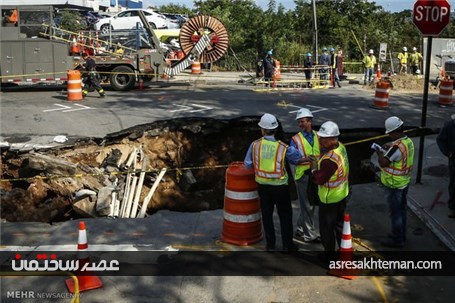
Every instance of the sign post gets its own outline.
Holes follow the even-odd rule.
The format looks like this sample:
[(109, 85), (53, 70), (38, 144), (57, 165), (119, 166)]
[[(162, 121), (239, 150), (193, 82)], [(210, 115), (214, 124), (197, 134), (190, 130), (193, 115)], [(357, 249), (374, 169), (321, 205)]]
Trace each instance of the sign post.
[(423, 130), (426, 126), (426, 120), (428, 97), (429, 79), (432, 43), (433, 36), (438, 36), (448, 24), (450, 20), (450, 5), (447, 0), (418, 0), (414, 3), (413, 12), (413, 22), (423, 36), (428, 36), (426, 54), (425, 67), (424, 88), (422, 104), (421, 123), (418, 162), (416, 183), (421, 183), (422, 167), (425, 135)]

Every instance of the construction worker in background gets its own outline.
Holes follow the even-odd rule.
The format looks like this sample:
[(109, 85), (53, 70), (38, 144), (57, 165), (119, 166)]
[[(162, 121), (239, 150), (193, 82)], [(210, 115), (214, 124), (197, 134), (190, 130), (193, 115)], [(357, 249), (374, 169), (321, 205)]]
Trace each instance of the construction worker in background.
[(96, 89), (100, 96), (100, 98), (104, 98), (105, 96), (105, 92), (104, 90), (101, 86), (98, 79), (98, 75), (96, 71), (96, 64), (94, 59), (90, 57), (87, 53), (83, 53), (82, 58), (83, 58), (85, 62), (83, 68), (83, 70), (86, 74), (84, 82), (84, 86), (82, 90), (82, 94), (84, 98), (86, 97), (91, 88), (92, 87)]
[(263, 225), (265, 234), (267, 251), (274, 251), (276, 239), (273, 218), (274, 208), (276, 204), (281, 230), (282, 248), (284, 252), (288, 252), (297, 250), (297, 246), (292, 241), (293, 234), (292, 211), (291, 200), (288, 185), (288, 176), (285, 165), (285, 160), (295, 165), (303, 161), (299, 151), (293, 147), (291, 147), (276, 139), (275, 135), (279, 126), (278, 122), (275, 116), (267, 113), (261, 117), (259, 124), (263, 138), (254, 141), (250, 146), (245, 157), (244, 162), (245, 167), (254, 169), (255, 173), (255, 179), (258, 184), (258, 192), (260, 199)]
[(11, 12), (9, 13), (5, 13), (4, 18), (4, 23), (11, 24), (15, 26), (19, 25), (18, 24), (18, 18), (19, 18), (18, 14), (18, 10), (17, 9), (13, 9), (9, 11)]
[(315, 230), (314, 221), (316, 208), (319, 199), (315, 195), (314, 189), (316, 188), (312, 182), (307, 181), (311, 179), (310, 160), (309, 155), (319, 159), (320, 155), (319, 139), (316, 132), (312, 128), (313, 114), (308, 108), (302, 108), (297, 112), (296, 119), (301, 131), (291, 138), (290, 146), (297, 148), (303, 157), (305, 162), (292, 167), (294, 171), (294, 178), (296, 185), (298, 197), (300, 204), (300, 215), (297, 223), (297, 227), (294, 236), (294, 240), (298, 242), (316, 243), (320, 243), (320, 239), (319, 232)]
[(452, 114), (450, 119), (445, 122), (439, 133), (437, 137), (437, 144), (441, 152), (448, 158), (449, 176), (449, 196), (448, 205), (449, 209), (448, 216), (450, 218), (455, 218), (455, 139), (455, 114)]
[(318, 185), (318, 195), (320, 200), (319, 207), (319, 227), (322, 244), (324, 248), (324, 253), (319, 257), (324, 261), (329, 261), (336, 260), (336, 244), (340, 248), (344, 219), (344, 215), (350, 191), (348, 177), (349, 179), (349, 163), (346, 148), (338, 139), (340, 132), (337, 124), (331, 121), (324, 122), (317, 133), (321, 147), (324, 151), (320, 159), (316, 157), (310, 157), (311, 161), (312, 182)]
[(408, 56), (407, 47), (403, 47), (402, 52), (399, 53), (397, 57), (399, 61), (399, 73), (407, 73), (407, 66)]
[(333, 86), (334, 88), (336, 83), (340, 89), (341, 88), (340, 81), (338, 73), (338, 56), (335, 52), (335, 50), (334, 48), (330, 48), (330, 64), (332, 76), (333, 84)]
[(320, 56), (318, 64), (321, 65), (321, 68), (319, 69), (320, 77), (321, 80), (327, 80), (329, 79), (328, 74), (329, 69), (328, 68), (330, 64), (330, 57), (328, 53), (327, 52), (327, 48), (325, 47), (322, 48), (322, 53)]
[(413, 75), (421, 74), (420, 73), (420, 63), (421, 63), (423, 59), (422, 54), (418, 52), (416, 47), (413, 47), (413, 53), (409, 55), (410, 66), (410, 70)]
[(273, 50), (268, 50), (266, 56), (263, 60), (263, 64), (264, 73), (263, 73), (265, 82), (266, 81), (272, 81), (275, 71), (276, 64), (274, 58), (272, 57), (273, 53)]
[(403, 121), (394, 115), (385, 120), (385, 132), (394, 141), (384, 145), (381, 149), (378, 145), (375, 149), (378, 156), (378, 160), (381, 170), (380, 178), (385, 192), (385, 197), (388, 204), (392, 230), (388, 240), (381, 242), (383, 246), (391, 248), (402, 248), (406, 240), (406, 229), (407, 217), (406, 213), (407, 205), (407, 195), (411, 178), (411, 174), (414, 158), (414, 145), (411, 139), (406, 136), (403, 131)]
[(305, 77), (308, 82), (307, 83), (307, 88), (311, 88), (312, 87), (311, 82), (313, 66), (312, 55), (311, 53), (307, 53), (306, 57), (303, 63), (304, 65), (304, 69)]
[(364, 67), (365, 71), (364, 85), (368, 84), (367, 83), (367, 79), (368, 79), (368, 83), (371, 84), (371, 80), (373, 73), (374, 68), (377, 63), (376, 58), (374, 55), (374, 53), (373, 49), (370, 49), (368, 53), (369, 54), (365, 56), (362, 62), (363, 62)]

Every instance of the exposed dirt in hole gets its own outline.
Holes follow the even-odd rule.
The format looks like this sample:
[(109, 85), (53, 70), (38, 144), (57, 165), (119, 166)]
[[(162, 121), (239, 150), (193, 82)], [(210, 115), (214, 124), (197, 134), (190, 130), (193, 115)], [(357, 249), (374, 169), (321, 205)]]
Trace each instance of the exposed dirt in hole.
[[(136, 155), (136, 178), (140, 180), (140, 172), (144, 159), (147, 158), (146, 171), (140, 196), (138, 210), (149, 192), (162, 168), (168, 168), (148, 205), (147, 213), (151, 214), (162, 209), (181, 211), (197, 211), (222, 208), (224, 195), (225, 171), (228, 164), (234, 161), (242, 161), (251, 142), (261, 136), (260, 131), (257, 125), (259, 117), (245, 117), (231, 120), (224, 120), (189, 118), (161, 121), (135, 127), (111, 134), (102, 139), (83, 139), (71, 146), (18, 154), (6, 150), (2, 151), (1, 165), (2, 179), (14, 178), (19, 180), (0, 183), (1, 217), (9, 221), (33, 221), (52, 222), (87, 216), (92, 217), (109, 215), (112, 191), (116, 192), (119, 202), (124, 199), (128, 171), (126, 165), (133, 149), (142, 150), (142, 157)], [(369, 160), (372, 153), (369, 141), (347, 146), (350, 163), (350, 179), (352, 184), (374, 182), (374, 174)], [(376, 130), (341, 130), (341, 142), (351, 142), (383, 133), (383, 129)], [(283, 142), (288, 142), (293, 133), (280, 133)], [(295, 190), (290, 182), (294, 197)]]

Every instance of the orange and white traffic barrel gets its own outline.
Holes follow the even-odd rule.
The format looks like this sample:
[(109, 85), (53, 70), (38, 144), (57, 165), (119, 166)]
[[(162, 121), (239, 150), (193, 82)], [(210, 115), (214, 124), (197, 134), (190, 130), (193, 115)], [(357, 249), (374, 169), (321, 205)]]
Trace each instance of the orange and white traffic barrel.
[(389, 107), (388, 103), (390, 87), (390, 82), (388, 81), (379, 81), (376, 86), (375, 97), (374, 96), (372, 107), (378, 109), (388, 109)]
[(441, 105), (452, 105), (453, 103), (452, 95), (453, 93), (453, 80), (441, 80), (440, 83), (440, 87), (439, 85), (440, 90), (439, 94), (438, 103)]
[(244, 246), (258, 242), (262, 239), (262, 232), (260, 202), (257, 190), (257, 184), (255, 180), (255, 174), (253, 169), (249, 169), (244, 166), (242, 162), (232, 162), (226, 171), (226, 181), (224, 203), (224, 216), (221, 240), (224, 242), (236, 245)]
[(274, 78), (276, 79), (280, 79), (281, 77), (281, 70), (280, 61), (276, 60), (275, 61), (275, 65)]
[(71, 44), (71, 48), (70, 49), (71, 55), (79, 55), (81, 50), (80, 49), (79, 45), (75, 36), (73, 35)]
[(200, 62), (196, 61), (195, 60), (192, 64), (192, 74), (200, 74), (201, 72), (201, 66)]
[(67, 100), (70, 101), (80, 101), (83, 99), (82, 92), (82, 86), (81, 73), (77, 70), (69, 70), (67, 74), (68, 79), (67, 82)]

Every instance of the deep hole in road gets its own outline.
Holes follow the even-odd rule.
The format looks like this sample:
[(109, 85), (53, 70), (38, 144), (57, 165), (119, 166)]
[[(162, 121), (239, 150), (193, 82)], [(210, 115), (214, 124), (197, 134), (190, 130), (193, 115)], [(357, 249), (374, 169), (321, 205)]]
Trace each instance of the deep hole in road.
[[(223, 208), (225, 173), (228, 164), (237, 161), (242, 161), (251, 142), (261, 136), (258, 126), (259, 117), (253, 116), (226, 120), (203, 118), (185, 118), (161, 121), (140, 125), (115, 133), (110, 134), (103, 138), (84, 138), (57, 148), (22, 153), (8, 149), (2, 151), (1, 159), (2, 179), (13, 179), (6, 182), (0, 182), (1, 204), (1, 217), (9, 221), (31, 221), (52, 222), (63, 221), (83, 217), (102, 217), (111, 214), (110, 202), (114, 191), (118, 201), (139, 201), (136, 215), (140, 213), (141, 206), (157, 179), (162, 168), (167, 170), (148, 204), (147, 211), (149, 215), (164, 209), (186, 212), (193, 212)], [(370, 147), (373, 141), (365, 139), (383, 135), (383, 129), (342, 129), (340, 139), (346, 145), (350, 162), (350, 184), (375, 182), (374, 168), (370, 161), (373, 152)], [(294, 134), (280, 131), (278, 136), (287, 144)], [(141, 181), (141, 170), (147, 171), (143, 175), (142, 190), (137, 189)], [(373, 140), (380, 144), (387, 142), (388, 137)], [(132, 179), (137, 185), (134, 191), (141, 194), (124, 194), (133, 191)], [(290, 181), (292, 197), (296, 198), (294, 184)], [(416, 136), (417, 132), (411, 132), (408, 136)], [(435, 132), (428, 129), (427, 134)], [(122, 206), (118, 206), (121, 215)]]

